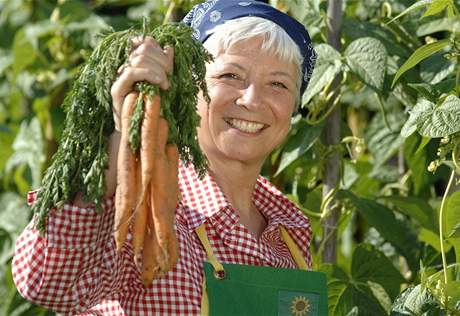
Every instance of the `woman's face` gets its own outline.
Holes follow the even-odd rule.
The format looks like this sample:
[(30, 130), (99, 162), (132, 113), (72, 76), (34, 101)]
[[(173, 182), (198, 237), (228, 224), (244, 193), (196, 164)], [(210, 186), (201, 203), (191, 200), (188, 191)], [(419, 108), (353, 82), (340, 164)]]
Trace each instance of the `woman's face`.
[(296, 83), (298, 72), (294, 64), (281, 62), (278, 58), (262, 52), (261, 48), (262, 38), (254, 38), (237, 43), (218, 55), (216, 42), (211, 37), (206, 43), (207, 49), (216, 57), (214, 62), (207, 65), (207, 71), (206, 75), (209, 93), (211, 100), (209, 104), (200, 96), (198, 104), (198, 110), (201, 117), (201, 122), (198, 134), (201, 148), (210, 160), (214, 159), (235, 160), (247, 163), (262, 163), (269, 153), (283, 141), (289, 130), (297, 92)]

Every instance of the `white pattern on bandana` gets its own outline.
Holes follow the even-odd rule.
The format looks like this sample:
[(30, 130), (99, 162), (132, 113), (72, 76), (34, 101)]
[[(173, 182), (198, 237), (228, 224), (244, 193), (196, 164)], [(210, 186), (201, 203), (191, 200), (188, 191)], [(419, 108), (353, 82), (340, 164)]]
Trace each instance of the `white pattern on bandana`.
[(220, 11), (214, 10), (216, 11), (212, 11), (210, 14), (209, 20), (213, 23), (217, 22), (221, 17), (222, 16)]

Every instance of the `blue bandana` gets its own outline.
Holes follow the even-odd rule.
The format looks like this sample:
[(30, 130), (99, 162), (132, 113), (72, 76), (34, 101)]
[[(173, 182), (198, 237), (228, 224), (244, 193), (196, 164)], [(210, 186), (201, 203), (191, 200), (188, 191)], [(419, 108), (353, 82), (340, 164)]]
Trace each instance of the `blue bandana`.
[(236, 0), (209, 0), (193, 7), (191, 11), (186, 15), (183, 21), (194, 29), (194, 37), (204, 43), (212, 33), (214, 28), (218, 25), (222, 24), (229, 20), (247, 16), (254, 16), (263, 18), (271, 21), (282, 27), (298, 46), (304, 59), (302, 67), (303, 80), (300, 90), (302, 96), (307, 86), (314, 68), (316, 58), (316, 54), (314, 50), (308, 33), (303, 25), (288, 15), (263, 2), (251, 0), (246, 1)]

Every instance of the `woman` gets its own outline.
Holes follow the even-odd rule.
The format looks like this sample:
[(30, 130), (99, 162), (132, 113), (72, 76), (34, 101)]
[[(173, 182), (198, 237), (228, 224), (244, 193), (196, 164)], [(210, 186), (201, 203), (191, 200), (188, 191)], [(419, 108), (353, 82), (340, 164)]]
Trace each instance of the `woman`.
[[(41, 237), (35, 229), (27, 228), (18, 240), (13, 269), (14, 280), (21, 294), (26, 298), (61, 313), (87, 315), (132, 315), (169, 314), (196, 315), (207, 311), (209, 301), (212, 307), (216, 291), (212, 289), (212, 282), (202, 270), (213, 271), (221, 278), (228, 264), (284, 268), (311, 267), (309, 248), (311, 231), (309, 222), (300, 211), (266, 180), (259, 175), (264, 160), (285, 138), (289, 130), (291, 117), (297, 106), (313, 69), (315, 55), (304, 27), (288, 16), (265, 4), (254, 1), (212, 0), (195, 7), (184, 20), (195, 29), (195, 35), (215, 57), (214, 62), (208, 64), (206, 77), (211, 100), (209, 104), (199, 96), (198, 109), (201, 119), (198, 135), (201, 148), (209, 160), (209, 173), (200, 181), (192, 166), (179, 165), (179, 184), (182, 197), (175, 213), (175, 226), (180, 248), (180, 258), (175, 268), (145, 288), (140, 280), (139, 273), (132, 259), (132, 249), (128, 244), (117, 254), (112, 236), (113, 218), (113, 195), (115, 191), (116, 161), (119, 139), (118, 131), (112, 135), (110, 146), (110, 166), (107, 172), (107, 196), (103, 215), (98, 215), (79, 198), (64, 207), (62, 213), (50, 215), (45, 238)], [(164, 89), (168, 88), (167, 74), (172, 71), (173, 49), (160, 47), (152, 38), (136, 38), (129, 62), (119, 70), (119, 76), (112, 88), (114, 115), (117, 127), (122, 104), (136, 81), (146, 80)], [(203, 291), (204, 278), (208, 287)], [(33, 192), (29, 197), (32, 204), (34, 197)], [(245, 295), (235, 300), (245, 300)]]

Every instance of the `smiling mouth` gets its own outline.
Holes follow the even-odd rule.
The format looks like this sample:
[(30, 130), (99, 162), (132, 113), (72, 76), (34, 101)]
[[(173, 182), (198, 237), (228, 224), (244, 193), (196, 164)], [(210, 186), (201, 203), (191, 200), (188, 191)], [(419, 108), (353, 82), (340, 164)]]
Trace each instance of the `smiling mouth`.
[(253, 122), (239, 119), (231, 118), (227, 118), (225, 119), (224, 119), (230, 126), (243, 132), (250, 133), (257, 133), (267, 127), (268, 126), (262, 123)]

